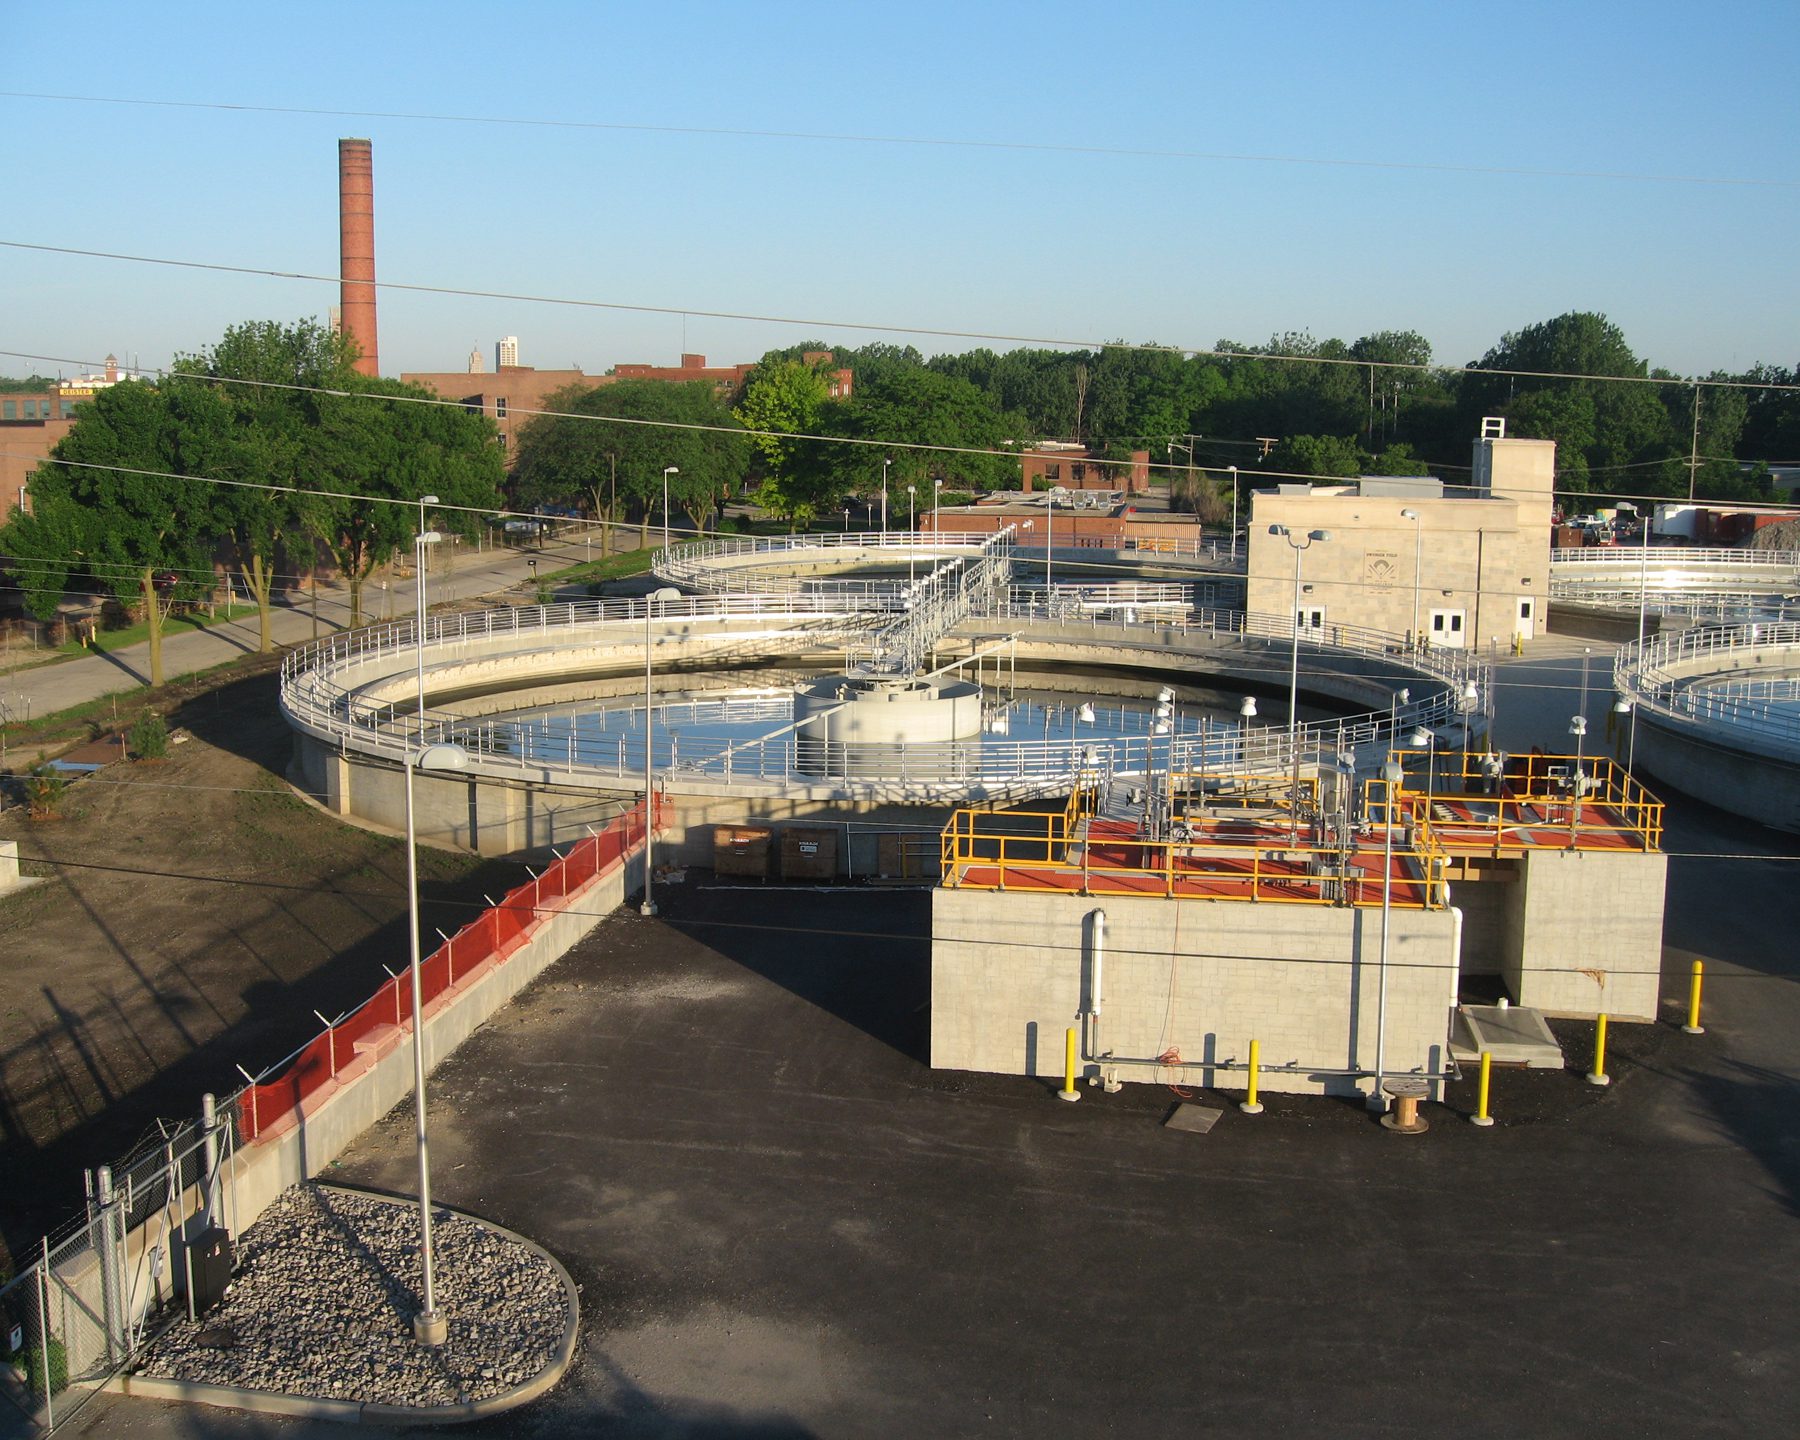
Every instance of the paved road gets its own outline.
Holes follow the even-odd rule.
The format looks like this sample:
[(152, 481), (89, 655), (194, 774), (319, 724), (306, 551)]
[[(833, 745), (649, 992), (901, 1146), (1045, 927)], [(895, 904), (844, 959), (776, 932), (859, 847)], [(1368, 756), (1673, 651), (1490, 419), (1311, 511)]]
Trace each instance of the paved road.
[[(1159, 1125), (1174, 1096), (1148, 1085), (1063, 1105), (1041, 1083), (927, 1070), (928, 898), (920, 893), (715, 888), (694, 877), (660, 891), (660, 918), (621, 911), (442, 1068), (434, 1087), (434, 1193), (544, 1241), (585, 1286), (581, 1365), (555, 1394), (519, 1415), (470, 1427), (471, 1435), (654, 1437), (1163, 1435), (1296, 1436), (1788, 1436), (1800, 1405), (1800, 1115), (1799, 956), (1792, 939), (1793, 842), (1674, 797), (1664, 997), (1679, 998), (1690, 957), (1713, 969), (1705, 1036), (1686, 1037), (1672, 1024), (1616, 1028), (1608, 1091), (1570, 1071), (1497, 1076), (1494, 1130), (1475, 1130), (1456, 1113), (1473, 1098), (1459, 1087), (1416, 1140), (1389, 1135), (1354, 1105), (1276, 1095), (1256, 1121), (1229, 1110), (1210, 1136), (1176, 1135)], [(1579, 699), (1581, 645), (1547, 641), (1502, 670), (1502, 741), (1556, 748)], [(103, 1399), (92, 1411), (94, 1434), (155, 1437), (337, 1434), (293, 1423)], [(348, 1152), (333, 1178), (403, 1191), (412, 1185), (410, 1117), (397, 1110)]]
[[(148, 643), (144, 642), (100, 655), (80, 656), (0, 676), (0, 702), (13, 716), (44, 715), (105, 696), (139, 689), (149, 681)], [(546, 573), (585, 559), (585, 548), (579, 541), (554, 543), (532, 550), (493, 549), (454, 556), (448, 573), (436, 568), (428, 576), (428, 606), (498, 595), (530, 585), (535, 568)], [(185, 631), (164, 639), (164, 671), (170, 677), (210, 668), (256, 650), (259, 634), (257, 617), (252, 615), (200, 631)], [(349, 589), (339, 585), (321, 585), (318, 590), (316, 622), (311, 594), (306, 589), (288, 593), (272, 613), (272, 637), (278, 646), (295, 645), (349, 626)], [(409, 617), (415, 609), (416, 588), (409, 575), (385, 588), (379, 579), (364, 587), (364, 616), (379, 619)]]

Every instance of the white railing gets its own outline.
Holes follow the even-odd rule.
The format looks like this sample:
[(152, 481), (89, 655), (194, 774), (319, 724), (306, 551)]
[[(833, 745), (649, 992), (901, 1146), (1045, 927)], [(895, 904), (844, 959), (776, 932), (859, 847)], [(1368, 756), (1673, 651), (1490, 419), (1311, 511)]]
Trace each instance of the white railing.
[[(1286, 724), (1242, 728), (1207, 724), (1198, 739), (1188, 735), (1008, 741), (994, 737), (909, 746), (831, 744), (788, 733), (762, 742), (678, 735), (663, 728), (652, 764), (661, 771), (731, 781), (804, 783), (829, 777), (980, 782), (1047, 778), (1110, 762), (1117, 773), (1139, 773), (1173, 744), (1178, 762), (1197, 770), (1231, 764), (1279, 770), (1295, 763)], [(534, 722), (511, 719), (478, 721), (428, 712), (423, 722), (407, 699), (372, 705), (339, 680), (344, 669), (393, 660), (395, 676), (408, 674), (418, 652), (412, 621), (406, 620), (336, 635), (290, 653), (282, 661), (281, 707), (294, 723), (349, 750), (398, 760), (423, 737), (454, 740), (489, 764), (629, 783), (644, 772), (642, 732), (551, 735)], [(1058, 641), (1089, 637), (1126, 651), (1143, 646), (1166, 652), (1169, 631), (1291, 654), (1292, 623), (1234, 612), (1201, 611), (1178, 623), (1110, 614), (1052, 614), (1041, 591), (1034, 600), (985, 606), (976, 618), (1019, 624), (1053, 623)], [(1467, 718), (1466, 687), (1485, 693), (1488, 666), (1466, 651), (1411, 651), (1390, 634), (1334, 625), (1326, 635), (1301, 634), (1300, 649), (1316, 659), (1334, 653), (1368, 654), (1444, 683), (1410, 701), (1397, 715), (1397, 729), (1453, 725)], [(580, 628), (619, 632), (620, 643), (634, 646), (646, 621), (646, 601), (580, 601), (433, 617), (425, 630), (426, 649), (476, 638), (517, 637), (526, 646), (563, 643)], [(822, 622), (795, 632), (783, 642), (796, 652), (818, 648), (834, 627), (858, 619), (860, 612), (840, 598), (820, 596), (733, 596), (653, 602), (651, 620), (795, 618)], [(1390, 715), (1383, 711), (1297, 725), (1294, 734), (1301, 764), (1333, 757), (1388, 738)]]
[(1717, 547), (1684, 547), (1630, 545), (1558, 549), (1551, 552), (1551, 572), (1554, 579), (1560, 570), (1578, 573), (1674, 569), (1777, 570), (1800, 571), (1800, 551)]
[[(669, 547), (656, 553), (651, 567), (659, 579), (695, 590), (776, 593), (829, 584), (857, 584), (785, 573), (780, 562), (824, 551), (849, 563), (862, 556), (890, 566), (912, 557), (923, 566), (933, 560), (981, 551), (997, 532), (993, 530), (947, 531), (826, 532), (780, 536), (717, 536)], [(1055, 557), (1072, 556), (1071, 563), (1108, 556), (1196, 560), (1230, 574), (1241, 573), (1248, 563), (1242, 549), (1234, 561), (1229, 541), (1215, 538), (1183, 539), (1123, 536), (1117, 539), (1053, 535)], [(1049, 543), (1040, 531), (1020, 531), (1014, 526), (1013, 550), (1022, 554), (1042, 555)]]
[(651, 566), (658, 579), (696, 589), (717, 591), (725, 585), (734, 593), (749, 589), (764, 593), (784, 593), (794, 590), (805, 578), (779, 572), (778, 563), (807, 552), (875, 551), (886, 564), (905, 559), (979, 552), (993, 532), (969, 536), (892, 531), (796, 534), (787, 536), (722, 536), (677, 545), (657, 552)]
[[(1680, 632), (1620, 650), (1615, 662), (1614, 685), (1637, 706), (1679, 721), (1740, 731), (1800, 752), (1800, 712), (1779, 688), (1797, 683), (1790, 675), (1761, 675), (1753, 681), (1735, 678), (1739, 665), (1788, 651), (1786, 669), (1800, 670), (1800, 622), (1772, 622)], [(1752, 693), (1757, 686), (1769, 686), (1768, 694)]]

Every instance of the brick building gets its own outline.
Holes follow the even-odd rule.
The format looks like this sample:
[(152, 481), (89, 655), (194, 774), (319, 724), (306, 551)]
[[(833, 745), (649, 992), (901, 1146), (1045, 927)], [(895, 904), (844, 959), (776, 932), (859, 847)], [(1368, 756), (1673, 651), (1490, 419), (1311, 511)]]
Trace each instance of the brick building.
[(40, 391), (0, 393), (0, 523), (16, 509), (29, 509), (27, 484), (32, 471), (72, 429), (77, 408), (97, 390), (117, 383), (122, 378), (116, 357), (109, 354), (103, 373), (75, 377)]
[[(607, 376), (589, 376), (579, 369), (543, 371), (517, 363), (518, 338), (506, 337), (496, 346), (498, 365), (495, 373), (487, 373), (479, 349), (471, 353), (467, 369), (461, 372), (408, 372), (400, 377), (490, 417), (498, 428), (509, 467), (515, 458), (514, 428), (533, 413), (545, 409), (548, 396), (574, 384), (591, 390), (623, 380), (648, 380), (675, 383), (708, 382), (724, 401), (735, 397), (756, 364), (709, 367), (703, 354), (684, 353), (676, 367), (634, 363), (616, 365)], [(853, 386), (853, 372), (846, 367), (825, 371), (829, 393), (832, 399), (849, 399)], [(815, 366), (832, 359), (829, 350), (805, 353), (803, 360)]]
[(1028, 493), (1058, 487), (1077, 490), (1115, 490), (1132, 495), (1147, 494), (1150, 487), (1148, 450), (1134, 450), (1129, 463), (1098, 459), (1088, 447), (1070, 442), (1043, 441), (1020, 453), (1023, 490)]

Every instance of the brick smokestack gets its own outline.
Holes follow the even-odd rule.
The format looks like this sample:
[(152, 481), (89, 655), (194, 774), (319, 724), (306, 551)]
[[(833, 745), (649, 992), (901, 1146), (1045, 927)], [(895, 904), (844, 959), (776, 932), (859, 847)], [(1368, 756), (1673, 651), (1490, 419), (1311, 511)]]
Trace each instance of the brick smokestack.
[(374, 254), (374, 224), (371, 141), (364, 139), (348, 138), (339, 140), (341, 280), (341, 324), (344, 335), (361, 351), (354, 369), (371, 377), (379, 374)]

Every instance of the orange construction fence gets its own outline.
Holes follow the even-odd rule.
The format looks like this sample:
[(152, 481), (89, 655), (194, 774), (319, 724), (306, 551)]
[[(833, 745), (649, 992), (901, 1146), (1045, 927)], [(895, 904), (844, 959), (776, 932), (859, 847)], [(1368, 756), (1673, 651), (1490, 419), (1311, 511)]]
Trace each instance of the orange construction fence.
[[(420, 961), (421, 1006), (427, 1014), (433, 1003), (492, 963), (502, 963), (532, 935), (544, 910), (553, 910), (596, 878), (616, 870), (643, 842), (644, 817), (641, 803), (577, 843), (534, 880), (517, 887)], [(280, 1126), (316, 1092), (334, 1082), (396, 1031), (405, 1032), (411, 1027), (411, 981), (405, 969), (296, 1054), (279, 1076), (248, 1085), (238, 1096), (239, 1134), (245, 1143)]]

